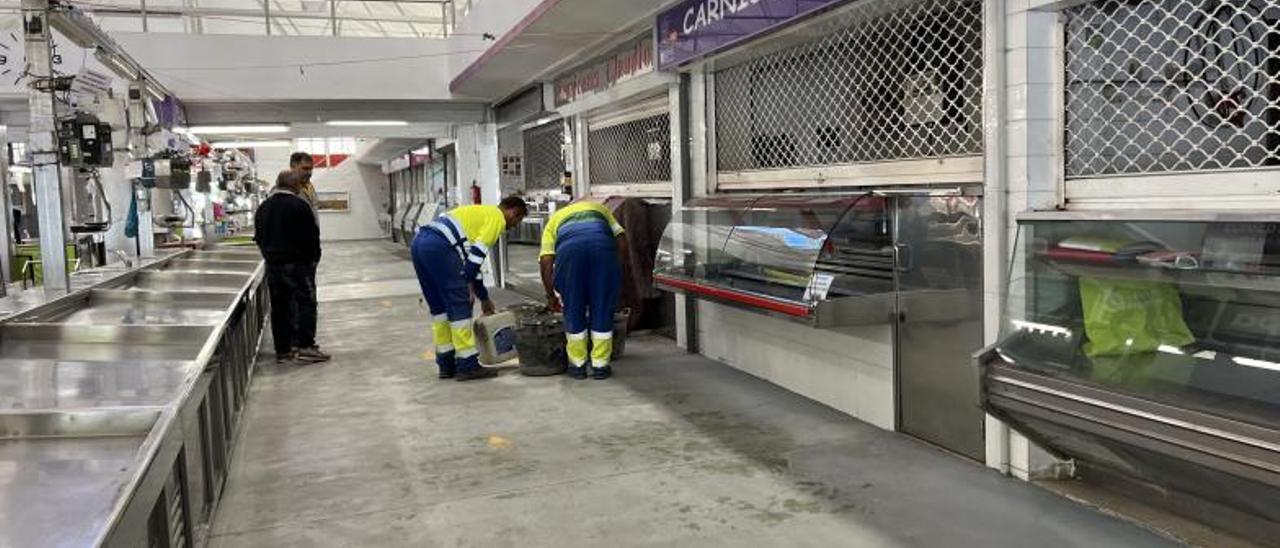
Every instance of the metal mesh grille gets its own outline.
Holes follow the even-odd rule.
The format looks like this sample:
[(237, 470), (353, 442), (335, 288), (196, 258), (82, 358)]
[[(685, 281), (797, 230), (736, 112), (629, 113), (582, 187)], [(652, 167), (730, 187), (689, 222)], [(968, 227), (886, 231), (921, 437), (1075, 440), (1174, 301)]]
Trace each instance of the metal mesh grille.
[(556, 189), (560, 187), (565, 169), (565, 160), (563, 155), (564, 135), (563, 122), (557, 121), (526, 130), (523, 135), (525, 162), (525, 190)]
[(671, 174), (670, 147), (670, 128), (669, 115), (665, 113), (598, 129), (589, 129), (588, 136), (590, 180), (592, 184), (643, 183), (670, 181)]
[(1251, 168), (1280, 165), (1280, 1), (1274, 0), (1106, 0), (1067, 10), (1066, 49), (1066, 175), (1075, 177), (1123, 174)]
[(774, 53), (715, 73), (716, 141), (719, 171), (752, 170), (974, 155), (981, 153), (982, 11), (981, 0), (929, 0), (909, 2), (865, 2), (853, 11), (839, 15), (840, 30), (810, 43)]

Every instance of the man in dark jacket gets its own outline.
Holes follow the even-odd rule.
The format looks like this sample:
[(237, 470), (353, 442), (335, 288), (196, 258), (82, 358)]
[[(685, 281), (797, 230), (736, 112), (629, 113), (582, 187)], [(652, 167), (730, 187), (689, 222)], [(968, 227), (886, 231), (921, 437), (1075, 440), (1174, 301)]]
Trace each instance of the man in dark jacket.
[(314, 285), (314, 272), (321, 255), (317, 216), (307, 201), (299, 196), (301, 180), (296, 172), (287, 170), (280, 173), (275, 186), (255, 214), (255, 240), (267, 264), (267, 277), (272, 307), (271, 320), (277, 363), (285, 365), (315, 363), (328, 360), (328, 356), (320, 352), (315, 341), (317, 315)]

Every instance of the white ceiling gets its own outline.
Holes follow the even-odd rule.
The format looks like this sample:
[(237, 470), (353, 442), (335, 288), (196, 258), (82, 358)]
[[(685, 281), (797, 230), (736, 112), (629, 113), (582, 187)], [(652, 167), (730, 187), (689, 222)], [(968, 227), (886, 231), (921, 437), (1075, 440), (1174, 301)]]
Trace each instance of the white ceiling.
[[(604, 47), (651, 27), (656, 14), (671, 1), (647, 2), (632, 0), (546, 0), (555, 4), (527, 23), (519, 33), (501, 36), (488, 51), (460, 73), (449, 85), (455, 97), (494, 101), (504, 98), (532, 81), (545, 81), (602, 52)], [(479, 4), (476, 10), (487, 7)]]

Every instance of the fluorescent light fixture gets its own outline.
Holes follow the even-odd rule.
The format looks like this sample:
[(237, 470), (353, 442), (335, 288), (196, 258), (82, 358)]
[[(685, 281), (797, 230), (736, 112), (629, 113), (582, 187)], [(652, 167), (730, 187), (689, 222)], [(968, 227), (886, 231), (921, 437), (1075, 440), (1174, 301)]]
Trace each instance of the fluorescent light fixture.
[(131, 81), (138, 79), (139, 72), (118, 56), (100, 47), (95, 50), (94, 56), (97, 60), (109, 68), (113, 70), (119, 75)]
[(216, 149), (264, 148), (291, 148), (294, 142), (287, 140), (265, 140), (263, 141), (231, 141), (215, 142), (210, 145)]
[(1072, 333), (1071, 330), (1065, 327), (1055, 325), (1021, 320), (1012, 320), (1012, 325), (1020, 331), (1028, 331), (1036, 333), (1043, 333), (1055, 336), (1066, 338), (1070, 337)]
[(271, 124), (267, 125), (236, 125), (214, 126), (195, 126), (184, 128), (184, 131), (199, 134), (267, 134), (286, 133), (290, 130), (290, 126), (282, 124)]
[(411, 154), (416, 155), (423, 156), (427, 156), (432, 154), (432, 150), (429, 146), (425, 146), (411, 151)]
[(400, 120), (334, 120), (324, 123), (328, 126), (345, 127), (391, 127), (406, 126), (410, 124), (406, 121)]
[(14, 166), (9, 166), (8, 171), (11, 173), (23, 173), (28, 174), (32, 173), (32, 168), (28, 166), (24, 166), (12, 165)]
[(1240, 365), (1277, 371), (1280, 371), (1280, 364), (1273, 362), (1251, 358), (1243, 357), (1234, 357), (1232, 358), (1235, 363)]

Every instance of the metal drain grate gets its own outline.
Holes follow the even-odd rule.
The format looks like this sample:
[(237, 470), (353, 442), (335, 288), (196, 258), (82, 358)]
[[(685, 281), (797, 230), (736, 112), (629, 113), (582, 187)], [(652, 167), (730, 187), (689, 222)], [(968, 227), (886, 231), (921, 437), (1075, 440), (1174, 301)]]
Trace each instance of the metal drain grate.
[(1280, 165), (1280, 0), (1105, 0), (1067, 9), (1065, 85), (1066, 143), (1066, 173), (1068, 177), (1252, 168)]
[(715, 98), (717, 166), (720, 171), (733, 171), (820, 166), (897, 160), (965, 156), (981, 154), (982, 30), (982, 1), (974, 0), (885, 1), (865, 1), (851, 11), (837, 16), (839, 30), (806, 44), (763, 56), (715, 73)]

